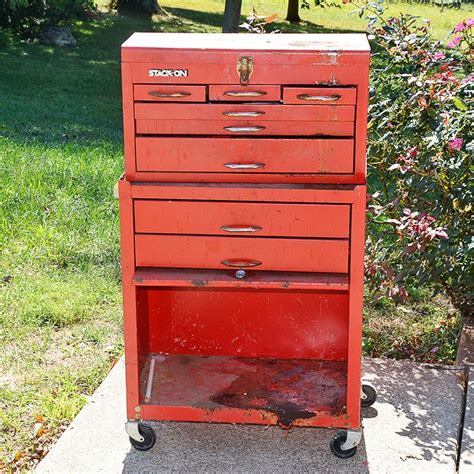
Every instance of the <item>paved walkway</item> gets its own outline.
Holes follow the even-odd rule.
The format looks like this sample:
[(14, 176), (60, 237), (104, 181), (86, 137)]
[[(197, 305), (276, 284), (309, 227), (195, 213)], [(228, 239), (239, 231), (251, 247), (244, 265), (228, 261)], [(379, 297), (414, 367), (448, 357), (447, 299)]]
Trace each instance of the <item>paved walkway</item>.
[[(459, 430), (464, 402), (464, 389), (460, 383), (459, 372), (448, 368), (437, 368), (408, 362), (379, 359), (365, 360), (364, 380), (370, 381), (378, 388), (379, 398), (375, 405), (363, 411), (364, 437), (356, 455), (348, 460), (337, 459), (329, 452), (328, 443), (335, 430), (300, 428), (288, 433), (276, 427), (187, 423), (156, 423), (157, 445), (149, 452), (138, 452), (131, 448), (123, 426), (125, 413), (123, 360), (118, 363), (68, 429), (37, 468), (36, 473), (71, 473), (122, 472), (139, 473), (180, 471), (197, 472), (313, 472), (361, 473), (456, 472)], [(460, 465), (466, 474), (472, 467), (468, 448)], [(474, 388), (471, 386), (471, 404)]]

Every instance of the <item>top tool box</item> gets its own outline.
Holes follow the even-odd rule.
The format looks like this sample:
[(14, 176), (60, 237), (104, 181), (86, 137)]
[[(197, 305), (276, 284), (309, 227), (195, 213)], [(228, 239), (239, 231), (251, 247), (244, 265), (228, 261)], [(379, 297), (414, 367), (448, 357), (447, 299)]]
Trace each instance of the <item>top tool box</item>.
[(126, 428), (136, 449), (150, 449), (155, 441), (154, 431), (144, 420), (203, 421), (345, 428), (331, 440), (331, 450), (340, 457), (352, 457), (360, 440), (360, 406), (375, 401), (375, 391), (368, 385), (361, 386), (361, 338), (366, 178), (365, 152), (368, 90), (369, 47), (365, 35), (282, 35), (134, 33), (122, 46), (122, 66), (126, 177), (119, 184), (121, 219), (128, 422)]

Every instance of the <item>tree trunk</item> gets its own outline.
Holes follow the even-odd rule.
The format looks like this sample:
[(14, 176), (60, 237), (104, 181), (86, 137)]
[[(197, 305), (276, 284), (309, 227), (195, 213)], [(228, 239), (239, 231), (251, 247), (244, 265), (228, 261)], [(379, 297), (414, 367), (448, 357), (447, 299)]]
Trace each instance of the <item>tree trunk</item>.
[(159, 4), (158, 0), (118, 0), (117, 5), (117, 10), (131, 10), (148, 14), (155, 14), (161, 12), (162, 10)]
[(240, 18), (241, 12), (242, 0), (226, 0), (225, 4), (225, 8), (223, 22), (223, 33), (235, 33), (239, 31), (238, 26), (239, 28)]
[(288, 2), (287, 15), (286, 20), (293, 23), (294, 22), (296, 23), (301, 21), (301, 19), (299, 16), (299, 0), (288, 0)]

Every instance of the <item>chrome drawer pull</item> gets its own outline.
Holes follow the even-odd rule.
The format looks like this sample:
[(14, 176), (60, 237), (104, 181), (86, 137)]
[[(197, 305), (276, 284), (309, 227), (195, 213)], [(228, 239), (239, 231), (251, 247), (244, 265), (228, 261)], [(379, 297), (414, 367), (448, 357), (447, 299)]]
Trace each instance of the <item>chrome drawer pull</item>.
[(225, 163), (224, 166), (231, 169), (256, 169), (263, 168), (265, 167), (265, 163), (247, 163), (249, 164), (241, 163)]
[(265, 114), (265, 112), (255, 111), (244, 111), (240, 112), (223, 112), (223, 115), (230, 117), (258, 117)]
[(222, 226), (220, 229), (227, 232), (256, 232), (262, 230), (262, 227), (258, 226), (254, 226), (252, 225), (250, 226), (235, 227), (231, 226)]
[(267, 92), (263, 91), (240, 91), (242, 92), (236, 91), (228, 91), (223, 94), (225, 95), (233, 97), (256, 97), (263, 96), (267, 94)]
[(151, 96), (161, 98), (179, 98), (191, 96), (191, 92), (173, 92), (175, 93), (169, 92), (171, 93), (156, 91), (151, 91), (147, 93)]
[(245, 268), (246, 267), (254, 267), (258, 266), (262, 264), (262, 262), (255, 260), (230, 260), (226, 259), (221, 261), (222, 264), (231, 267)]
[(296, 96), (298, 99), (312, 101), (321, 101), (325, 102), (330, 101), (336, 101), (341, 99), (341, 96), (336, 94), (327, 96), (317, 96), (306, 94), (300, 94)]
[(267, 128), (262, 126), (245, 127), (227, 126), (229, 127), (224, 127), (225, 130), (232, 132), (246, 133), (251, 132), (257, 132)]

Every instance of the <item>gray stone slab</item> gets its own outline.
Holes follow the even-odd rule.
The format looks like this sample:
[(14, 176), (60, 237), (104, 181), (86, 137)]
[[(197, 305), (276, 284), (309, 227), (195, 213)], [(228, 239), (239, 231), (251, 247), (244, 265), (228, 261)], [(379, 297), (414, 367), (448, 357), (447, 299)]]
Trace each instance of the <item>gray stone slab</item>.
[(466, 474), (474, 472), (474, 368), (471, 367), (466, 399), (466, 406), (464, 424), (459, 465), (459, 474)]
[(117, 364), (86, 406), (37, 468), (38, 473), (150, 472), (195, 471), (230, 472), (330, 472), (346, 473), (451, 472), (455, 471), (456, 443), (463, 392), (455, 372), (404, 362), (376, 359), (365, 361), (364, 378), (371, 381), (379, 388), (379, 399), (373, 407), (363, 410), (364, 437), (355, 457), (349, 460), (336, 459), (329, 451), (328, 443), (335, 430), (303, 428), (287, 432), (275, 427), (189, 423), (154, 423), (158, 441), (152, 451), (140, 452), (131, 449), (123, 427), (125, 408), (123, 362)]
[(459, 376), (463, 372), (444, 368), (432, 368), (428, 365), (409, 363), (411, 362), (379, 359), (365, 360), (365, 370), (364, 379), (377, 386), (380, 400), (372, 407), (365, 410), (363, 422), (368, 464), (372, 473), (388, 472), (392, 473), (407, 472), (455, 472), (459, 429), (463, 400), (463, 390)]

